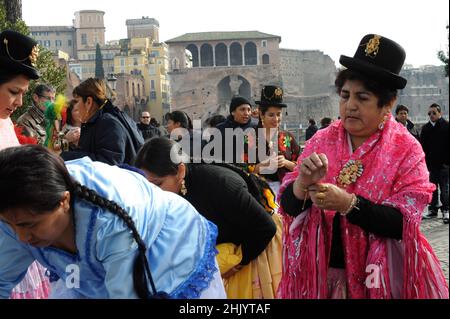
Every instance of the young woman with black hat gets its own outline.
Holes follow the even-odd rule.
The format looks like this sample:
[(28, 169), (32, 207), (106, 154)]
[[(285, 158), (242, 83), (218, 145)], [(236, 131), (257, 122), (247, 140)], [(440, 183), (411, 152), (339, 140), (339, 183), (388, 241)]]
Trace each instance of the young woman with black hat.
[[(35, 68), (38, 56), (38, 47), (36, 42), (30, 38), (14, 31), (7, 30), (0, 33), (0, 150), (19, 145), (10, 116), (17, 108), (22, 106), (23, 100), (23, 96), (27, 91), (30, 80), (34, 80), (39, 78), (39, 71)], [(12, 291), (11, 298), (27, 298), (32, 299), (43, 298), (47, 298), (49, 293), (49, 286), (48, 279), (45, 275), (45, 269), (36, 262), (30, 265), (27, 273), (22, 280)], [(0, 277), (6, 275), (7, 269), (0, 269)], [(3, 239), (0, 235), (0, 246), (1, 248)]]
[(340, 120), (334, 122), (325, 130), (319, 130), (307, 144), (299, 160), (297, 170), (286, 175), (280, 190), (282, 212), (284, 216), (284, 249), (285, 266), (279, 292), (281, 298), (385, 299), (398, 298), (442, 298), (449, 299), (448, 287), (438, 260), (432, 249), (420, 230), (422, 213), (431, 198), (434, 187), (428, 180), (428, 174), (423, 151), (418, 141), (392, 117), (391, 111), (396, 102), (397, 90), (406, 87), (406, 80), (399, 75), (405, 59), (405, 52), (398, 43), (373, 33), (363, 37), (353, 58), (341, 55), (340, 63), (347, 68), (338, 73), (335, 83), (340, 99)]
[[(248, 170), (251, 172), (258, 173), (266, 178), (275, 194), (277, 194), (279, 189), (280, 184), (285, 174), (294, 170), (300, 152), (300, 148), (292, 134), (288, 131), (280, 130), (280, 126), (282, 119), (282, 110), (288, 106), (283, 103), (283, 91), (281, 87), (268, 85), (262, 89), (261, 100), (255, 102), (259, 107), (259, 113), (260, 119), (258, 125), (258, 134), (262, 133), (266, 144), (266, 155), (271, 159), (258, 161), (258, 163), (249, 163)], [(264, 173), (264, 168), (267, 167), (269, 161), (274, 161), (275, 171), (268, 173)]]

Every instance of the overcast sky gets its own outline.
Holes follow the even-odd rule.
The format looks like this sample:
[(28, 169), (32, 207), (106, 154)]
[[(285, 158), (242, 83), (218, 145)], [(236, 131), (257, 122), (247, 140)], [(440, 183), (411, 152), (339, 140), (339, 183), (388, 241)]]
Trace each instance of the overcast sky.
[(442, 64), (436, 57), (437, 51), (448, 47), (448, 40), (446, 26), (449, 20), (449, 0), (252, 0), (119, 0), (22, 0), (24, 21), (30, 26), (63, 25), (70, 26), (76, 10), (105, 10), (106, 41), (127, 38), (125, 20), (147, 16), (157, 19), (160, 24), (160, 40), (164, 41), (191, 32), (224, 31), (244, 31), (257, 30), (262, 32), (282, 36), (281, 48), (304, 50), (319, 50), (330, 56), (338, 64), (340, 54), (353, 56), (360, 39), (366, 34), (375, 33), (392, 39), (401, 44), (406, 50), (406, 63), (418, 66), (427, 64), (436, 65)]

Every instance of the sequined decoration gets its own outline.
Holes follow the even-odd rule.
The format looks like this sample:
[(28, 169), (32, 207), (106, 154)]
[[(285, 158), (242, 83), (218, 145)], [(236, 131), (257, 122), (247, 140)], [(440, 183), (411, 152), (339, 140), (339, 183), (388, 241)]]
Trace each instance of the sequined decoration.
[(367, 56), (371, 56), (369, 57), (375, 58), (378, 53), (379, 49), (381, 36), (377, 35), (373, 35), (375, 36), (367, 43), (365, 51), (366, 55)]
[(340, 172), (337, 181), (344, 188), (353, 183), (355, 183), (358, 178), (362, 175), (364, 168), (362, 162), (359, 160), (349, 160), (344, 166)]

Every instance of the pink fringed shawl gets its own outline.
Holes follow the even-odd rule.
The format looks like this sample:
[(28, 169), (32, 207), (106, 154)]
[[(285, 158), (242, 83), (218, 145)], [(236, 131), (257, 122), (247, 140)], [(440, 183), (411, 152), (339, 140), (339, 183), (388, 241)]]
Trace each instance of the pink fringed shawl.
[[(364, 172), (357, 182), (347, 187), (348, 192), (357, 194), (375, 203), (395, 207), (403, 213), (403, 239), (399, 241), (375, 236), (348, 222), (345, 218), (341, 218), (342, 241), (344, 249), (348, 298), (449, 298), (448, 288), (439, 261), (419, 228), (422, 212), (430, 201), (435, 186), (429, 182), (423, 151), (420, 145), (408, 131), (390, 116), (383, 130), (377, 132), (351, 155), (347, 135), (340, 120), (336, 121), (327, 129), (318, 131), (313, 138), (309, 140), (300, 158), (299, 163), (313, 152), (326, 154), (329, 162), (328, 174), (322, 182), (336, 184), (336, 179), (342, 167), (349, 159), (360, 159), (364, 166)], [(322, 211), (313, 205), (308, 211), (300, 215), (295, 219), (287, 215), (280, 209), (284, 219), (284, 229), (283, 276), (279, 287), (278, 298), (328, 298), (327, 275), (331, 244), (333, 219), (336, 211)], [(297, 170), (285, 176), (280, 190), (279, 199), (286, 187), (294, 181), (298, 175)]]

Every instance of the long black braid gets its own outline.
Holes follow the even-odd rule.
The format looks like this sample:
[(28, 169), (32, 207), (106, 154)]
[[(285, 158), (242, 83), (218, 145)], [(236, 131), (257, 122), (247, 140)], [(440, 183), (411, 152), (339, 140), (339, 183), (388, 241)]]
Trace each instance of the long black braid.
[(232, 164), (226, 163), (211, 163), (214, 165), (222, 167), (227, 168), (233, 171), (243, 178), (247, 185), (249, 191), (256, 200), (267, 210), (269, 209), (271, 214), (274, 213), (273, 208), (268, 201), (267, 197), (264, 194), (264, 190), (268, 190), (274, 198), (275, 195), (269, 185), (264, 178), (255, 174), (248, 173), (242, 168), (238, 166)]
[[(73, 186), (73, 191), (74, 195), (102, 208), (106, 209), (123, 220), (132, 233), (132, 235), (138, 246), (138, 255), (134, 265), (133, 276), (134, 287), (139, 298), (144, 299), (165, 299), (169, 297), (167, 293), (163, 292), (157, 292), (150, 270), (146, 254), (147, 250), (146, 244), (142, 239), (137, 230), (134, 222), (130, 216), (121, 206), (114, 202), (103, 197), (93, 190), (74, 181)], [(150, 293), (147, 283), (149, 280), (152, 289), (152, 293)]]

